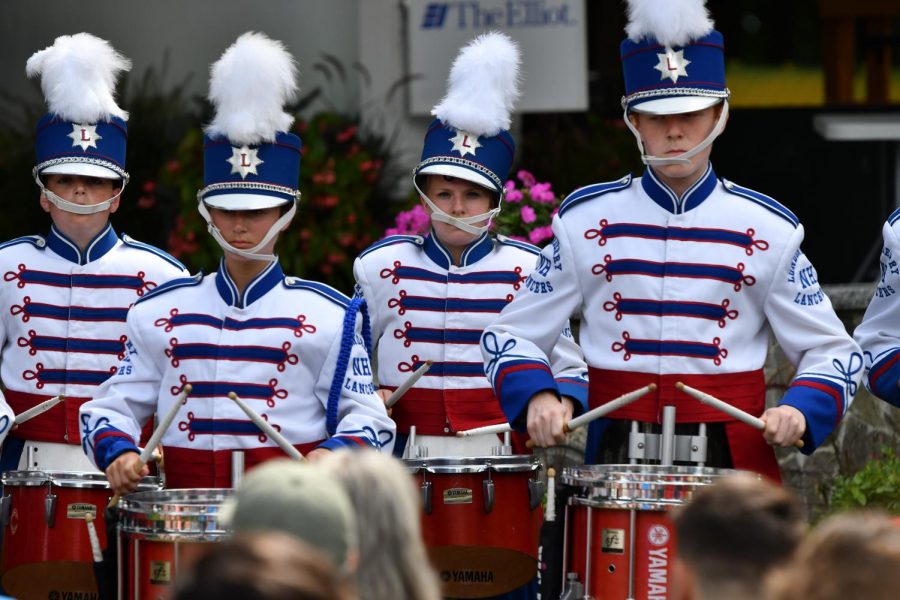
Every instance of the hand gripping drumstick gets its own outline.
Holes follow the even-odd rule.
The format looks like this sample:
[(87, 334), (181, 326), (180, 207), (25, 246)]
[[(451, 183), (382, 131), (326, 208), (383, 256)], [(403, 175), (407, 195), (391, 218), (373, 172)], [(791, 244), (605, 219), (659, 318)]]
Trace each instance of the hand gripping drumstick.
[(411, 376), (398, 387), (385, 402), (386, 409), (391, 408), (420, 378), (426, 374), (433, 364), (433, 360), (426, 360), (420, 367), (413, 372)]
[[(577, 428), (583, 426), (616, 410), (634, 401), (655, 390), (657, 386), (654, 382), (643, 387), (622, 395), (569, 421), (563, 428), (564, 433), (568, 433)], [(534, 441), (530, 439), (526, 441), (526, 447), (531, 448), (535, 447)]]
[(49, 410), (64, 400), (64, 396), (60, 395), (43, 402), (15, 416), (14, 423), (16, 426), (26, 422), (35, 417)]
[[(153, 455), (154, 450), (159, 444), (162, 437), (173, 421), (181, 405), (186, 403), (186, 399), (192, 389), (191, 384), (185, 384), (182, 389), (181, 393), (168, 412), (160, 422), (142, 451), (141, 451), (138, 462), (134, 466), (135, 473), (140, 473), (143, 468), (149, 461)], [(120, 495), (119, 493), (115, 493), (109, 503), (108, 507), (114, 507), (117, 505)]]
[[(698, 400), (719, 410), (741, 422), (761, 431), (765, 429), (765, 422), (762, 420), (709, 394), (690, 387), (680, 382), (676, 382), (675, 387)], [(793, 445), (798, 448), (803, 448), (804, 444), (803, 439), (797, 439)]]
[(282, 449), (289, 456), (293, 459), (300, 461), (304, 460), (303, 456), (281, 433), (276, 430), (265, 420), (232, 391), (228, 395), (246, 414), (251, 420), (256, 425)]

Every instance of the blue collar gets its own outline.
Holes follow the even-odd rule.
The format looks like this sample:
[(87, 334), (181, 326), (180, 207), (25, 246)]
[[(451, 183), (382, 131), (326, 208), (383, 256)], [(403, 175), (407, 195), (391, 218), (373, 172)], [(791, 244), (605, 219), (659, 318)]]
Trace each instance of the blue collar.
[[(425, 237), (423, 247), (425, 254), (434, 262), (445, 269), (449, 269), (453, 264), (452, 254), (439, 240), (433, 230)], [(461, 262), (460, 267), (464, 267), (469, 266), (477, 262), (489, 254), (493, 248), (493, 241), (485, 231), (481, 236), (469, 244), (463, 252), (461, 256)]]
[(47, 245), (50, 249), (63, 258), (79, 265), (85, 265), (102, 257), (113, 248), (118, 241), (118, 237), (109, 222), (106, 227), (87, 244), (86, 250), (82, 252), (80, 248), (53, 225), (46, 239)]
[(710, 163), (708, 163), (704, 173), (680, 198), (667, 186), (659, 179), (649, 166), (641, 178), (641, 183), (644, 190), (654, 202), (664, 209), (674, 214), (682, 214), (700, 205), (714, 190), (718, 182)]
[(273, 261), (246, 286), (242, 296), (238, 292), (238, 288), (228, 273), (223, 256), (220, 261), (219, 268), (215, 276), (216, 287), (220, 296), (227, 305), (239, 308), (245, 308), (268, 293), (271, 289), (283, 281), (284, 275), (278, 260)]

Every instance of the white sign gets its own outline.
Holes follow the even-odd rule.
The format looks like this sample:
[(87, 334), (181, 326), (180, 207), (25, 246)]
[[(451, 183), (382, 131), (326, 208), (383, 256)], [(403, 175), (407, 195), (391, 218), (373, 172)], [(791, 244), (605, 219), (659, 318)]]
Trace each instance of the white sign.
[(585, 0), (451, 0), (447, 1), (407, 0), (408, 61), (410, 74), (418, 77), (409, 86), (411, 113), (426, 116), (445, 94), (447, 80), (452, 62), (461, 48), (480, 33), (496, 30), (505, 32), (519, 44), (522, 54), (522, 94), (517, 106), (517, 112), (580, 111), (588, 109)]

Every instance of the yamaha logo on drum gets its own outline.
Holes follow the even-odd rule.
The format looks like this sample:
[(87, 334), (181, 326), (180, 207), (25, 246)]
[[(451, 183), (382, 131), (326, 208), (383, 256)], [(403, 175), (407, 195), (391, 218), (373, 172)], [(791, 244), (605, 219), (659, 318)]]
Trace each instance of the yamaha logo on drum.
[(444, 504), (471, 504), (473, 501), (473, 493), (471, 488), (449, 488), (443, 492)]
[(466, 583), (479, 584), (494, 583), (494, 572), (489, 570), (482, 571), (474, 570), (443, 570), (440, 575), (441, 579), (444, 583), (457, 583), (455, 584)]
[(99, 596), (98, 592), (84, 591), (61, 591), (53, 590), (48, 593), (48, 600), (98, 600)]

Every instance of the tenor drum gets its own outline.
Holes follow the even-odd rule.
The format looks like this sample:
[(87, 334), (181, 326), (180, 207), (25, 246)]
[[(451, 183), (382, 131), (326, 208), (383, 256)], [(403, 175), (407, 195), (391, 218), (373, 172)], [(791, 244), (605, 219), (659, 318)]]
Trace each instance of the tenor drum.
[(234, 493), (229, 489), (178, 489), (133, 494), (120, 500), (119, 544), (120, 548), (119, 583), (119, 598), (138, 600), (154, 599), (168, 596), (179, 570), (197, 559), (208, 547), (209, 543), (220, 541), (231, 535), (220, 519), (222, 503)]
[(459, 458), (422, 458), (404, 460), (420, 487), (424, 510), (422, 521), (423, 537), (432, 563), (440, 575), (443, 595), (456, 598), (483, 598), (508, 592), (526, 584), (535, 576), (539, 533), (542, 517), (543, 487), (538, 478), (540, 463), (538, 457), (510, 456)]
[(669, 597), (671, 571), (675, 550), (675, 531), (668, 515), (669, 509), (686, 503), (696, 491), (723, 476), (737, 473), (733, 470), (683, 466), (629, 465), (592, 465), (564, 469), (562, 483), (573, 488), (566, 510), (566, 537), (563, 562), (567, 573), (576, 573), (578, 581), (583, 583), (586, 596), (599, 600), (621, 600), (637, 598), (662, 600)]
[[(0, 512), (3, 528), (2, 560), (2, 584), (6, 593), (13, 597), (34, 598), (96, 597), (97, 589), (93, 566), (93, 556), (86, 519), (89, 514), (94, 521), (101, 549), (106, 548), (106, 539), (104, 511), (112, 495), (106, 476), (96, 472), (32, 471), (9, 471), (2, 474), (3, 494)], [(141, 480), (138, 490), (154, 490), (160, 488), (158, 478), (147, 477)]]

